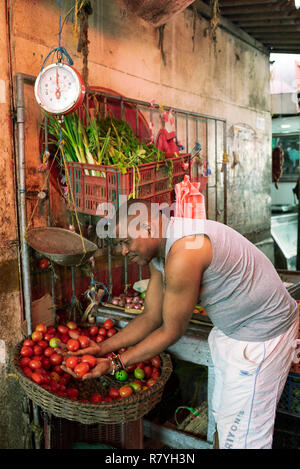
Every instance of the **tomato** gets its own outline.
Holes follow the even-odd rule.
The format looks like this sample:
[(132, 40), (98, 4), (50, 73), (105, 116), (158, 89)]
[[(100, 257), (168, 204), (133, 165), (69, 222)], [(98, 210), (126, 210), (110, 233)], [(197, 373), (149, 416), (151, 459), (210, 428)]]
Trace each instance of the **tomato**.
[(161, 366), (161, 359), (159, 355), (151, 359), (151, 363), (153, 367), (158, 368), (162, 367)]
[(42, 384), (43, 382), (43, 377), (39, 374), (35, 372), (33, 372), (31, 376), (31, 378), (34, 382), (38, 384)]
[(74, 352), (78, 350), (80, 346), (80, 344), (78, 340), (74, 339), (69, 339), (66, 345), (68, 350), (69, 351)]
[(149, 379), (148, 379), (146, 383), (147, 387), (150, 387), (154, 385), (156, 381), (156, 380), (155, 378), (151, 378)]
[(145, 363), (143, 362), (139, 362), (141, 363), (137, 363), (135, 366), (136, 368), (140, 368), (143, 369), (145, 365)]
[(143, 369), (141, 368), (135, 368), (134, 373), (135, 378), (139, 379), (143, 379), (145, 377), (145, 373)]
[(107, 396), (102, 400), (105, 401), (111, 401), (114, 399), (112, 398), (113, 397)]
[(30, 378), (32, 377), (32, 373), (33, 373), (32, 369), (27, 366), (28, 367), (24, 367), (23, 370), (24, 374), (28, 377)]
[(78, 358), (74, 356), (71, 356), (67, 358), (65, 362), (67, 367), (67, 368), (74, 369), (77, 364), (79, 363), (79, 359)]
[(36, 345), (40, 346), (43, 350), (44, 351), (48, 346), (48, 345), (47, 341), (43, 340), (40, 341), (36, 343), (38, 344)]
[(106, 330), (111, 329), (114, 325), (114, 323), (112, 319), (107, 319), (107, 321), (106, 319), (103, 325)]
[(59, 338), (55, 337), (54, 337), (50, 339), (49, 343), (50, 347), (55, 348), (60, 346), (61, 342), (61, 340)]
[(147, 365), (144, 368), (145, 377), (148, 378), (150, 378), (152, 373), (153, 369), (151, 366)]
[(98, 333), (98, 328), (97, 326), (93, 326), (91, 327), (90, 327), (89, 331), (89, 335), (92, 336), (96, 336)]
[(48, 331), (45, 335), (44, 333), (44, 340), (48, 342), (54, 337), (54, 334), (48, 333)]
[(115, 387), (111, 388), (110, 388), (109, 392), (109, 396), (114, 399), (118, 398), (119, 396), (120, 398), (120, 393), (118, 388), (113, 388)]
[(119, 391), (121, 397), (124, 398), (131, 396), (133, 393), (133, 388), (131, 386), (127, 385), (123, 386), (122, 386)]
[(124, 370), (118, 370), (120, 371), (116, 371), (115, 376), (118, 381), (123, 381), (127, 380), (128, 376), (127, 372)]
[(29, 364), (31, 360), (29, 357), (21, 357), (23, 358), (19, 359), (19, 363), (21, 367), (27, 367)]
[(42, 364), (41, 361), (32, 359), (29, 363), (29, 367), (33, 370), (35, 370), (41, 368), (42, 368)]
[(98, 333), (100, 336), (106, 336), (107, 332), (108, 331), (104, 328), (99, 328)]
[(78, 378), (82, 378), (85, 374), (89, 372), (89, 365), (86, 363), (80, 363), (74, 367), (74, 372)]
[(35, 343), (31, 340), (30, 339), (26, 339), (25, 341), (24, 339), (23, 346), (33, 347)]
[(133, 389), (135, 393), (140, 392), (142, 388), (142, 385), (140, 383), (136, 382), (132, 382), (128, 385)]
[(79, 394), (79, 391), (75, 388), (70, 388), (66, 389), (67, 396), (72, 399), (77, 399)]
[(32, 340), (35, 342), (37, 342), (43, 339), (43, 333), (39, 331), (34, 331), (31, 336)]
[(81, 348), (85, 348), (89, 345), (90, 341), (89, 337), (81, 335), (82, 336), (79, 336), (78, 340)]
[(56, 352), (55, 351), (53, 348), (49, 347), (47, 347), (44, 351), (44, 355), (45, 357), (49, 357)]
[(112, 328), (108, 330), (107, 333), (107, 337), (111, 337), (117, 333), (117, 330)]
[(38, 324), (35, 329), (36, 332), (41, 332), (43, 334), (47, 332), (47, 326), (44, 324)]
[(56, 353), (52, 354), (49, 358), (49, 359), (52, 365), (59, 365), (61, 364), (63, 359), (62, 355)]
[(50, 374), (51, 379), (56, 382), (58, 383), (60, 380), (61, 379), (59, 374), (57, 372), (53, 371), (51, 371)]
[(129, 373), (130, 373), (134, 372), (135, 366), (136, 365), (130, 365), (126, 367), (126, 371)]
[(81, 361), (82, 363), (86, 363), (88, 364), (90, 368), (92, 368), (96, 365), (97, 361), (97, 359), (92, 355), (87, 355), (89, 354), (82, 356)]
[(51, 390), (51, 391), (56, 392), (58, 391), (59, 387), (58, 383), (57, 381), (52, 379), (49, 385)]
[(60, 332), (62, 334), (67, 334), (69, 329), (67, 326), (63, 325), (58, 325), (57, 329), (59, 333)]
[(151, 373), (151, 378), (159, 378), (161, 374), (160, 369), (156, 368), (153, 368), (152, 375)]
[(81, 330), (79, 335), (89, 337), (89, 330), (87, 329), (83, 329), (82, 332)]
[(95, 402), (93, 403), (101, 402), (102, 400), (102, 396), (99, 394), (96, 393), (92, 395), (90, 399), (90, 402)]
[(77, 329), (77, 324), (75, 322), (71, 321), (69, 321), (66, 325), (69, 329), (73, 330)]
[(33, 354), (33, 350), (32, 348), (27, 346), (23, 346), (20, 351), (21, 356), (24, 357), (31, 357)]
[(62, 334), (61, 339), (60, 339), (62, 343), (66, 344), (70, 337), (69, 338), (69, 334)]
[(63, 372), (62, 367), (61, 369), (61, 365), (54, 365), (52, 369), (52, 371), (56, 372), (58, 375), (62, 376)]
[(49, 370), (51, 367), (51, 363), (49, 359), (50, 358), (44, 357), (42, 357), (42, 365), (45, 370)]
[(43, 348), (41, 346), (37, 345), (36, 344), (33, 348), (34, 355), (37, 355), (38, 356), (43, 354)]
[(44, 258), (40, 260), (39, 264), (39, 268), (41, 269), (45, 269), (49, 267), (50, 263), (49, 259), (45, 258)]
[(101, 342), (105, 341), (105, 337), (102, 335), (97, 335), (96, 340), (95, 339), (96, 343), (101, 343)]
[(47, 333), (54, 335), (56, 334), (56, 328), (53, 326), (49, 326), (47, 329)]

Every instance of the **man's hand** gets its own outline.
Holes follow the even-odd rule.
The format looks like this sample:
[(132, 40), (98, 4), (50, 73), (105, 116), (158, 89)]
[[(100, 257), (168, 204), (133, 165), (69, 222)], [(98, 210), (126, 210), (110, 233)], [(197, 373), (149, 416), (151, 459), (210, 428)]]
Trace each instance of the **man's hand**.
[[(92, 368), (89, 372), (84, 375), (83, 374), (82, 380), (93, 378), (96, 378), (101, 376), (112, 372), (112, 364), (110, 359), (104, 358), (97, 358), (97, 363), (94, 368)], [(61, 366), (62, 370), (66, 372), (73, 376), (73, 377), (78, 378), (72, 369), (68, 368), (64, 362)]]
[(65, 344), (60, 344), (60, 347), (55, 348), (56, 352), (67, 357), (68, 356), (82, 356), (87, 354), (96, 356), (100, 356), (104, 354), (101, 351), (101, 345), (97, 343), (90, 339), (90, 341), (89, 346), (83, 349), (79, 349), (78, 351), (70, 352), (67, 348)]

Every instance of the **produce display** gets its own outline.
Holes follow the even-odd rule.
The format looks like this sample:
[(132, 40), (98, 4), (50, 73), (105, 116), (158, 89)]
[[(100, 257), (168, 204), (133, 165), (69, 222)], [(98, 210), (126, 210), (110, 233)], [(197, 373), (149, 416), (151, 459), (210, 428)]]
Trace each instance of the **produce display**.
[[(82, 402), (100, 403), (100, 402), (120, 400), (145, 390), (152, 386), (161, 375), (161, 357), (157, 356), (144, 362), (129, 366), (124, 370), (120, 370), (99, 385), (99, 378), (82, 380), (82, 376), (89, 372), (96, 364), (96, 359), (93, 355), (87, 354), (79, 356), (72, 356), (72, 352), (87, 348), (91, 340), (100, 343), (106, 340), (117, 332), (113, 320), (109, 318), (100, 326), (93, 325), (85, 328), (80, 327), (75, 323), (70, 321), (65, 325), (47, 327), (43, 324), (39, 324), (32, 333), (30, 338), (25, 339), (22, 344), (18, 362), (24, 374), (34, 382), (48, 391), (64, 397)], [(67, 356), (57, 352), (59, 347), (66, 350)], [(121, 355), (127, 349), (123, 348), (117, 352)], [(70, 370), (71, 374), (65, 371), (66, 367)]]
[(118, 296), (113, 296), (109, 305), (109, 306), (112, 305), (116, 307), (119, 307), (126, 310), (137, 310), (142, 311), (144, 306), (144, 300), (145, 296), (143, 293), (141, 294), (133, 290), (131, 290), (126, 293), (122, 293)]

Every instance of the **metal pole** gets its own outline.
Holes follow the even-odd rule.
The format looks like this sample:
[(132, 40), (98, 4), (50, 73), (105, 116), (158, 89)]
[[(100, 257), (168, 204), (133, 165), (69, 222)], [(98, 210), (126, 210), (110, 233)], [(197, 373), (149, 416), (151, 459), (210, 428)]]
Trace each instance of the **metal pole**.
[(25, 145), (25, 114), (24, 91), (24, 80), (22, 74), (17, 74), (16, 80), (17, 88), (17, 119), (18, 141), (18, 150), (19, 182), (18, 199), (20, 223), (20, 236), (22, 260), (23, 289), (25, 317), (27, 325), (27, 332), (29, 336), (32, 332), (31, 297), (30, 263), (29, 260), (29, 249), (25, 238), (27, 221), (26, 200), (26, 176)]

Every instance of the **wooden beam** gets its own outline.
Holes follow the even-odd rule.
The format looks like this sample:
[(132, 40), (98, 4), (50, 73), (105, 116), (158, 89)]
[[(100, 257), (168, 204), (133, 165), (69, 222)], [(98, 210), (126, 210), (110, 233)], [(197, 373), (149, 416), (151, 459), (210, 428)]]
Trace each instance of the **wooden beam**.
[(230, 7), (245, 6), (260, 4), (260, 5), (265, 4), (274, 4), (278, 3), (278, 0), (247, 0), (243, 1), (239, 0), (219, 0), (219, 6), (222, 10), (223, 9)]
[(278, 19), (282, 19), (286, 18), (291, 19), (296, 19), (300, 18), (300, 9), (296, 11), (284, 11), (286, 12), (280, 11), (262, 11), (258, 13), (250, 13), (241, 15), (236, 13), (237, 14), (232, 14), (228, 15), (221, 12), (222, 17), (227, 19), (230, 21), (248, 21), (252, 19), (255, 20)]
[(272, 39), (283, 42), (288, 40), (299, 41), (300, 41), (300, 33), (298, 32), (292, 33), (278, 34), (274, 34), (274, 32), (260, 32), (252, 34), (256, 37), (258, 37), (264, 39)]
[(283, 13), (296, 11), (295, 8), (291, 6), (291, 2), (280, 3), (261, 5), (257, 4), (251, 5), (247, 5), (241, 4), (235, 7), (221, 8), (220, 9), (222, 17), (228, 15), (235, 16), (240, 14), (243, 15), (247, 15), (252, 13), (256, 13), (277, 12), (281, 12)]
[(250, 19), (248, 18), (240, 19), (238, 22), (240, 26), (240, 27), (244, 28), (248, 27), (271, 26), (276, 26), (299, 25), (300, 23), (300, 16), (299, 18), (289, 19), (290, 18), (276, 19), (260, 19), (254, 18)]
[[(300, 32), (300, 25), (296, 26), (297, 25), (283, 26), (279, 25), (275, 26), (269, 26), (265, 25), (267, 26), (243, 26), (243, 29), (249, 33), (249, 34), (264, 33), (262, 34), (277, 33), (279, 34), (284, 33), (289, 33), (293, 34), (294, 33), (296, 34)], [(286, 36), (286, 34), (283, 35)]]

